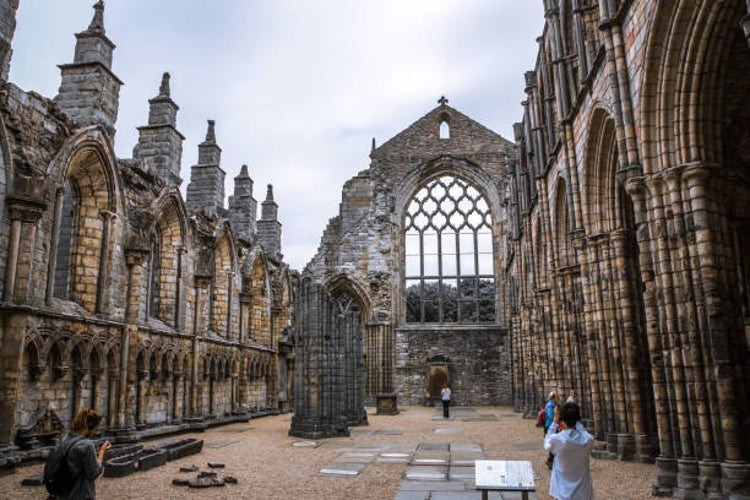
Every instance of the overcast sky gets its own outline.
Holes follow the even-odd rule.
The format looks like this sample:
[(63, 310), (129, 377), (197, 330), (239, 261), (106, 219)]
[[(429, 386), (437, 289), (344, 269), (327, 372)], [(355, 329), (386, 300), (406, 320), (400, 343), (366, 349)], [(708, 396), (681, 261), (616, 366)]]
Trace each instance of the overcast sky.
[[(533, 68), (537, 50), (536, 38), (543, 28), (543, 0), (110, 0), (105, 2), (105, 33), (116, 45), (112, 71), (123, 81), (115, 145), (117, 156), (128, 159), (137, 140), (136, 127), (147, 123), (148, 99), (156, 96), (163, 71), (170, 71), (172, 97), (180, 107), (176, 127), (186, 137), (182, 161), (183, 195), (197, 157), (197, 146), (205, 137), (207, 119), (215, 119), (217, 140), (222, 150), (222, 168), (227, 172), (225, 194), (233, 193), (233, 179), (245, 163), (254, 182), (254, 196), (260, 203), (265, 197), (267, 184), (273, 184), (282, 228), (282, 251), (292, 267), (300, 270), (315, 253), (328, 219), (337, 215), (343, 182), (368, 166), (372, 137), (380, 145), (438, 105), (436, 101), (443, 93), (455, 108), (512, 141), (512, 124), (522, 117), (523, 72)], [(21, 87), (54, 98), (61, 82), (58, 65), (73, 62), (74, 33), (85, 30), (92, 18), (94, 0), (20, 0), (9, 80)]]

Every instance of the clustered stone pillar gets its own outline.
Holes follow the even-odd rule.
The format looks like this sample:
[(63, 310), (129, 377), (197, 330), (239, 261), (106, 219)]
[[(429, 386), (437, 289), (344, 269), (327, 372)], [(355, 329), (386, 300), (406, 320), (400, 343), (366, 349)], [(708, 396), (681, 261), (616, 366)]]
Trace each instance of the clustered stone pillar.
[(310, 439), (349, 435), (348, 425), (366, 424), (366, 415), (363, 404), (362, 361), (361, 319), (358, 311), (341, 312), (338, 305), (323, 286), (306, 277), (301, 281), (296, 294), (293, 334), (295, 349), (294, 414), (289, 434)]

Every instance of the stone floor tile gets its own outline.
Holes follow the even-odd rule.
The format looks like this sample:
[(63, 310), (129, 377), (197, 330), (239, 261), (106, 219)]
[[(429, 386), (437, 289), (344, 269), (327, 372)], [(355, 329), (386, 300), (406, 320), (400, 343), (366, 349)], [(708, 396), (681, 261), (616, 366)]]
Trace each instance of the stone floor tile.
[(443, 428), (436, 428), (434, 431), (435, 434), (458, 434), (462, 432), (462, 431), (460, 427), (447, 427)]
[(358, 475), (364, 468), (366, 464), (358, 463), (345, 463), (335, 462), (323, 467), (320, 471), (320, 475), (326, 476), (347, 477), (352, 477)]
[(465, 466), (451, 466), (449, 470), (449, 480), (475, 480), (475, 467)]
[(405, 475), (406, 479), (412, 480), (433, 481), (443, 481), (447, 479), (448, 466), (411, 466), (407, 468)]
[(430, 496), (430, 491), (398, 491), (394, 497), (394, 500), (429, 500)]
[(473, 487), (473, 485), (469, 486), (463, 482), (455, 481), (434, 481), (412, 480), (406, 480), (401, 483), (399, 491), (463, 491)]

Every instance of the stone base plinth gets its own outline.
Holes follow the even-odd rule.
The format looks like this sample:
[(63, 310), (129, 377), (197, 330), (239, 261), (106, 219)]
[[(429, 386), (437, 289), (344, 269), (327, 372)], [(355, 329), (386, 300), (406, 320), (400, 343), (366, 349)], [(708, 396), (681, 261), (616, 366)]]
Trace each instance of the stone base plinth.
[(399, 413), (397, 405), (397, 395), (394, 393), (387, 394), (380, 394), (376, 396), (376, 414), (381, 415), (395, 415)]

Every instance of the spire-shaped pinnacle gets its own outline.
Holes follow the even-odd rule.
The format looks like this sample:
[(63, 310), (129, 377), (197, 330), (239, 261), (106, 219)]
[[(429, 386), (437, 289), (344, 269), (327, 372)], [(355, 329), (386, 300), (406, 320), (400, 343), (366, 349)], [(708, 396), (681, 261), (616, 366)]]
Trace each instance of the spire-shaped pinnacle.
[(103, 15), (104, 9), (104, 4), (103, 0), (99, 0), (93, 7), (95, 12), (87, 31), (92, 32), (98, 32), (103, 33), (105, 32)]
[(242, 177), (247, 177), (249, 176), (248, 171), (248, 167), (245, 163), (241, 166), (241, 170), (239, 176)]
[(274, 201), (273, 192), (273, 188), (272, 184), (268, 184), (267, 187), (266, 201)]
[(205, 142), (216, 142), (215, 129), (215, 121), (213, 120), (208, 120), (208, 127)]
[(170, 97), (170, 75), (168, 72), (164, 72), (162, 78), (161, 83), (159, 89), (159, 97)]
[(371, 152), (373, 152), (376, 148), (376, 140), (374, 136), (372, 139), (371, 148)]

